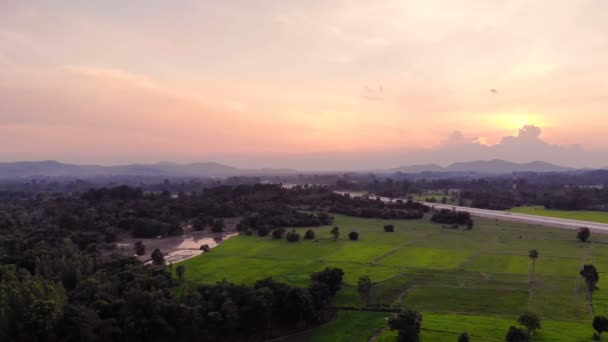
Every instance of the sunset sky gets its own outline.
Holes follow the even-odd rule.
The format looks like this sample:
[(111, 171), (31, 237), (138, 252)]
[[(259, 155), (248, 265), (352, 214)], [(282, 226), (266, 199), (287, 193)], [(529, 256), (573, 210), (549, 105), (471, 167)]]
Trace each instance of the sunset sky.
[(522, 162), (541, 159), (567, 166), (608, 166), (608, 0), (463, 0), (455, 1), (341, 0), (230, 0), (214, 1), (174, 0), (0, 0), (0, 161), (55, 159), (63, 162), (113, 164), (166, 161), (184, 162), (215, 161), (242, 167), (290, 167), (316, 169), (387, 167), (432, 162), (440, 164), (478, 159), (502, 158)]

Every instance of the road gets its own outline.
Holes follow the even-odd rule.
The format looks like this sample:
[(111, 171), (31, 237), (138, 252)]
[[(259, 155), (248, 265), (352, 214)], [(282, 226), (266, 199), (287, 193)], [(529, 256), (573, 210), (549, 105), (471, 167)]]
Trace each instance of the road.
[[(577, 229), (581, 227), (588, 227), (592, 232), (608, 233), (608, 224), (586, 221), (566, 219), (548, 217), (508, 212), (474, 208), (457, 206), (446, 204), (423, 202), (425, 205), (439, 209), (454, 209), (460, 211), (467, 211), (473, 216), (511, 221), (523, 222), (533, 224), (570, 229)], [(385, 197), (379, 197), (384, 202), (389, 202), (398, 200)], [(354, 193), (350, 193), (351, 196), (361, 196), (364, 194)], [(341, 194), (346, 192), (337, 192)], [(369, 197), (374, 198), (374, 196)]]

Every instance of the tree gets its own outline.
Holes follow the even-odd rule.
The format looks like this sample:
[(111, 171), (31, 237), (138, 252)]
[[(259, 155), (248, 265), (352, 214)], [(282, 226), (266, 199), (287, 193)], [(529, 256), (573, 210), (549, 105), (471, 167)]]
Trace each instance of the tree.
[(602, 332), (608, 331), (608, 320), (606, 317), (602, 316), (595, 316), (592, 323), (593, 328), (597, 331), (597, 332), (600, 337)]
[(292, 231), (286, 234), (287, 241), (290, 242), (298, 242), (300, 238), (300, 235), (294, 230), (292, 230)]
[(205, 224), (202, 219), (196, 218), (192, 220), (192, 226), (193, 230), (198, 231), (200, 231), (204, 230), (205, 226)]
[(214, 221), (211, 229), (213, 233), (220, 233), (224, 231), (224, 221), (220, 219)]
[(597, 283), (599, 280), (599, 275), (595, 266), (587, 263), (579, 273), (585, 281), (587, 285), (588, 295), (587, 297), (590, 305), (591, 305), (593, 292), (597, 289)]
[(340, 234), (339, 227), (338, 228), (337, 226), (333, 228), (330, 232), (334, 237), (335, 241), (336, 240), (338, 239)]
[(443, 203), (441, 204), (446, 204), (448, 200), (447, 199), (446, 197), (442, 197), (441, 202)]
[(312, 229), (308, 229), (310, 230), (307, 230), (304, 236), (305, 239), (307, 239), (311, 240), (315, 238), (315, 234), (313, 230)]
[(526, 342), (530, 341), (530, 337), (528, 333), (525, 331), (521, 329), (514, 326), (511, 326), (508, 331), (506, 335), (505, 340), (508, 342)]
[(176, 273), (179, 279), (182, 280), (185, 272), (185, 266), (182, 264), (180, 264), (176, 269)]
[(417, 311), (409, 309), (405, 309), (398, 313), (392, 318), (390, 319), (388, 323), (391, 330), (398, 330), (397, 342), (418, 342), (421, 327), (422, 317)]
[(337, 292), (341, 289), (342, 284), (342, 280), (344, 273), (342, 269), (336, 268), (326, 268), (325, 270), (311, 274), (311, 280), (322, 283), (327, 285), (331, 295), (335, 296)]
[(474, 221), (473, 219), (469, 219), (467, 223), (467, 230), (472, 230), (474, 227)]
[(535, 277), (535, 263), (536, 261), (539, 257), (539, 253), (537, 250), (533, 249), (529, 251), (529, 257), (532, 261), (532, 277), (531, 282), (533, 282)]
[(141, 241), (137, 241), (134, 245), (136, 255), (140, 256), (145, 254), (146, 252), (146, 251), (145, 247), (142, 241), (140, 240)]
[(281, 239), (285, 233), (285, 230), (282, 228), (277, 228), (272, 231), (272, 235), (274, 239)]
[(356, 232), (354, 231), (349, 233), (349, 239), (353, 241), (355, 241), (359, 239), (359, 234)]
[(258, 236), (262, 237), (267, 236), (270, 232), (270, 230), (265, 226), (261, 226), (257, 231)]
[(372, 287), (372, 282), (369, 276), (365, 275), (361, 277), (360, 277), (358, 281), (358, 285), (357, 288), (359, 293), (363, 299), (365, 305), (367, 305), (370, 295)]
[(582, 242), (587, 242), (588, 238), (589, 238), (591, 233), (588, 227), (581, 227), (577, 232), (577, 238)]
[(541, 329), (541, 325), (540, 318), (535, 314), (530, 312), (526, 312), (518, 318), (518, 323), (519, 323), (525, 327), (527, 328), (528, 334), (532, 334), (536, 332), (536, 330), (537, 330)]
[(470, 341), (469, 336), (467, 332), (464, 332), (459, 336), (458, 341), (459, 342), (468, 342)]
[(162, 253), (158, 248), (154, 250), (151, 255), (153, 263), (156, 265), (163, 265), (164, 263), (165, 262), (163, 253)]
[(395, 228), (394, 229), (394, 225), (385, 225), (384, 227), (384, 231), (387, 232), (394, 232)]

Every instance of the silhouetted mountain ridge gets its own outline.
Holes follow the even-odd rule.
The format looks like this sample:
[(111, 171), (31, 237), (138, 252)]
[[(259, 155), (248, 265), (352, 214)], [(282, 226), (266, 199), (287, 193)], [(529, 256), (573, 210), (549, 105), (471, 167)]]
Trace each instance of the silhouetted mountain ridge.
[(528, 163), (518, 163), (498, 159), (481, 161), (460, 162), (454, 163), (446, 167), (442, 167), (435, 164), (404, 166), (390, 171), (410, 173), (431, 172), (469, 172), (482, 173), (501, 174), (515, 172), (560, 172), (572, 170), (573, 169), (541, 161), (535, 161)]

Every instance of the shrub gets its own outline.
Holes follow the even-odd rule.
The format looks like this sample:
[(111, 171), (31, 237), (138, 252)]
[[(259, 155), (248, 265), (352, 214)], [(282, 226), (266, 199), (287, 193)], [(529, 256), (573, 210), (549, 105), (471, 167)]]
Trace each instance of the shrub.
[(263, 226), (264, 227), (260, 227), (257, 231), (258, 236), (262, 236), (260, 237), (267, 236), (270, 232), (270, 231), (267, 227)]
[(283, 228), (279, 228), (272, 231), (272, 235), (274, 239), (281, 239), (285, 233), (285, 230)]
[(315, 238), (315, 232), (313, 230), (309, 229), (310, 230), (307, 230), (304, 236), (305, 239), (307, 239), (311, 240)]
[(354, 232), (350, 232), (348, 236), (349, 236), (349, 239), (355, 241), (359, 239), (359, 234), (357, 232), (353, 231)]
[(205, 253), (210, 251), (210, 246), (209, 248), (208, 244), (204, 244), (206, 245), (201, 245), (200, 248), (201, 251), (202, 249)]
[(287, 241), (290, 242), (298, 242), (300, 238), (300, 235), (294, 230), (292, 230), (292, 231), (286, 234)]
[(213, 223), (211, 231), (212, 230), (213, 233), (220, 233), (224, 231), (224, 224), (223, 220), (219, 219)]
[(387, 232), (394, 232), (395, 228), (394, 229), (394, 225), (385, 225), (384, 227), (384, 231)]

